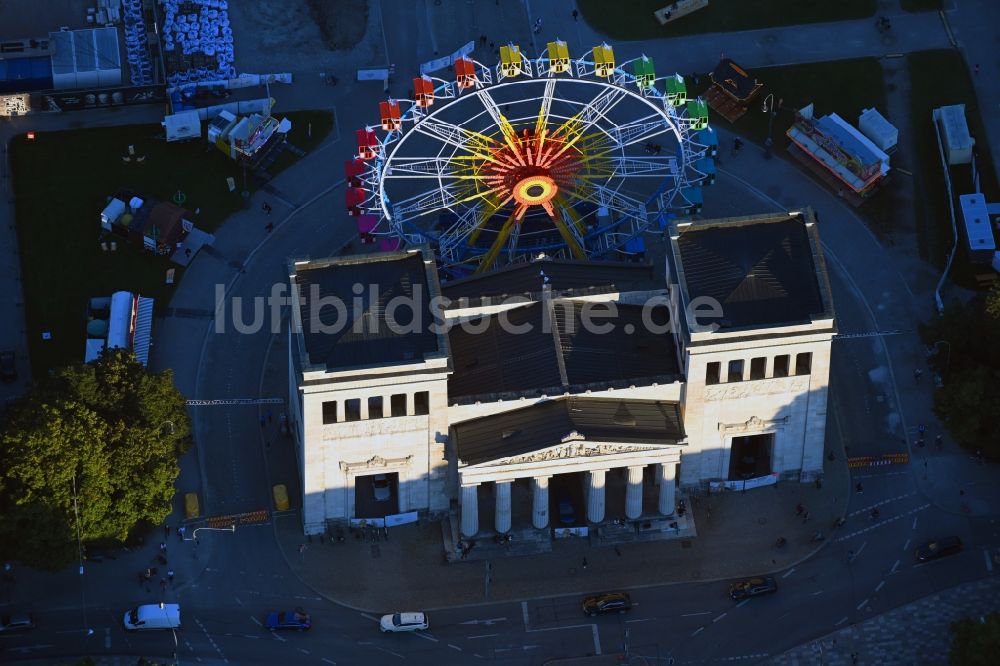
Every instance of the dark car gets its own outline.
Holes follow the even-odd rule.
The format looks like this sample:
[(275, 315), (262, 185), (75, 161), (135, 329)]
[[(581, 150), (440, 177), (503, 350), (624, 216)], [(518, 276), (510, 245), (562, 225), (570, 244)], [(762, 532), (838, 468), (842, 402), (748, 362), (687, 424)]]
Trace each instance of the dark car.
[(747, 580), (734, 583), (730, 586), (729, 595), (734, 600), (740, 600), (761, 595), (773, 593), (777, 591), (777, 586), (773, 577), (756, 577)]
[(916, 557), (918, 561), (923, 562), (958, 553), (962, 550), (963, 546), (961, 539), (957, 536), (950, 536), (939, 539), (930, 541), (918, 547), (915, 552)]
[(592, 616), (608, 613), (622, 613), (629, 610), (632, 606), (632, 603), (629, 594), (625, 592), (607, 592), (586, 597), (583, 601), (582, 608), (585, 614)]
[(0, 379), (5, 383), (11, 383), (17, 379), (17, 373), (15, 365), (15, 355), (13, 351), (4, 351), (0, 353)]
[(23, 631), (34, 629), (35, 625), (33, 618), (30, 614), (12, 614), (0, 616), (0, 633)]
[(265, 626), (272, 631), (277, 630), (286, 630), (305, 631), (311, 629), (311, 616), (300, 609), (293, 612), (272, 612), (267, 615), (265, 621)]

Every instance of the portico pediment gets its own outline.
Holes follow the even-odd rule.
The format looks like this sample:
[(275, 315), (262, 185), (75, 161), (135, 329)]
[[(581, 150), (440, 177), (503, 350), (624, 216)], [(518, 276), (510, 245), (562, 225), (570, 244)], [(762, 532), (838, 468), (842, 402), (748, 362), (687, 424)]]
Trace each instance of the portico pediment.
[(612, 458), (628, 454), (654, 453), (666, 450), (666, 446), (647, 444), (604, 443), (581, 441), (577, 440), (564, 443), (525, 454), (501, 458), (477, 465), (477, 467), (515, 466), (525, 464), (575, 459), (590, 459), (602, 457)]

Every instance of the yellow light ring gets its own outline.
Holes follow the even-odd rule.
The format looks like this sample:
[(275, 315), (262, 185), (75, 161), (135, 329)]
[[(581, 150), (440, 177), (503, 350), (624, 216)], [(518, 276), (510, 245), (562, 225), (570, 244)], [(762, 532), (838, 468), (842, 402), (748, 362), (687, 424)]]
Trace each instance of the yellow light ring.
[(550, 201), (557, 193), (559, 188), (556, 183), (551, 177), (544, 175), (534, 175), (519, 181), (513, 188), (512, 194), (517, 202), (524, 205), (539, 205)]

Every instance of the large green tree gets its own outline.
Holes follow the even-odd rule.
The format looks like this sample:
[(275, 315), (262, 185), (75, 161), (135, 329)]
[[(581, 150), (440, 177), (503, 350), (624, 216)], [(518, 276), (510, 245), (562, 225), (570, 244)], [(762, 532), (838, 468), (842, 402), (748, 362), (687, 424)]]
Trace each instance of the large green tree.
[(115, 349), (105, 353), (98, 362), (61, 369), (17, 403), (0, 434), (0, 550), (3, 557), (42, 567), (55, 568), (71, 562), (77, 551), (77, 529), (82, 542), (123, 542), (139, 523), (159, 523), (169, 514), (179, 469), (177, 460), (189, 443), (190, 427), (183, 396), (174, 388), (171, 371), (151, 374), (136, 360), (132, 351)]
[(954, 666), (988, 666), (997, 663), (997, 655), (1000, 650), (1000, 613), (994, 612), (986, 616), (982, 623), (977, 619), (966, 618), (952, 623), (951, 628), (953, 640), (948, 661)]
[(1000, 437), (996, 429), (996, 416), (1000, 412), (1000, 336), (1000, 289), (994, 288), (990, 293), (963, 304), (951, 304), (942, 315), (922, 330), (924, 339), (936, 352), (932, 358), (935, 370), (943, 376), (943, 385), (935, 394), (935, 409), (957, 442), (971, 451), (981, 450), (989, 458), (1000, 458)]

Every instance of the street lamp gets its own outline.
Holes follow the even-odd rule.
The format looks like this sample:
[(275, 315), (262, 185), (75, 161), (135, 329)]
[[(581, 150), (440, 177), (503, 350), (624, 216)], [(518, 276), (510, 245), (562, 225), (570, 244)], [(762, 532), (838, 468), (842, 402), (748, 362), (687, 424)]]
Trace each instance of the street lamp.
[[(772, 156), (772, 150), (773, 140), (772, 136), (773, 120), (777, 113), (775, 106), (774, 95), (771, 93), (765, 97), (762, 107), (762, 112), (768, 113), (768, 133), (765, 142), (765, 158), (770, 159)], [(779, 99), (777, 109), (780, 109), (784, 99)]]
[(950, 342), (945, 340), (936, 340), (933, 345), (935, 357), (940, 353), (939, 346), (943, 344), (946, 345), (947, 351), (947, 355), (945, 359), (945, 366), (941, 376), (947, 376), (950, 368), (950, 359), (951, 349)]

